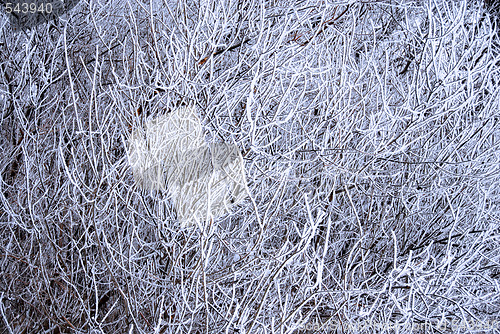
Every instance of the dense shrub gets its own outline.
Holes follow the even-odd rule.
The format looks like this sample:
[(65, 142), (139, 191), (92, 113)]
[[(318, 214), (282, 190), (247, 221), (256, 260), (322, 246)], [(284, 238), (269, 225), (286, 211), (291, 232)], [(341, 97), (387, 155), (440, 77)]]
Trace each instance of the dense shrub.
[[(0, 25), (0, 311), (3, 332), (142, 333), (280, 333), (328, 332), (387, 333), (410, 328), (415, 332), (468, 331), (498, 332), (500, 296), (499, 163), (499, 39), (495, 16), (481, 3), (461, 1), (380, 1), (366, 2), (280, 1), (122, 1), (96, 2), (83, 0), (65, 16), (23, 31), (14, 31), (4, 16)], [(182, 228), (168, 189), (145, 190), (136, 185), (127, 156), (127, 144), (133, 129), (185, 105), (195, 105), (208, 142), (234, 143), (242, 152), (250, 195), (226, 214), (201, 226)]]

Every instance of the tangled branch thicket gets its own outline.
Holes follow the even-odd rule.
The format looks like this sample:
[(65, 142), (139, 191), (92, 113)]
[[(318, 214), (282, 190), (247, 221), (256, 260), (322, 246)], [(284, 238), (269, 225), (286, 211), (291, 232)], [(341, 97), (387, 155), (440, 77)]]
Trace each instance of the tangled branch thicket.
[[(499, 68), (500, 52), (498, 20), (489, 6), (477, 1), (265, 1), (239, 0), (203, 1), (83, 0), (63, 18), (14, 33), (4, 16), (0, 25), (0, 329), (6, 333), (295, 333), (316, 332), (389, 333), (409, 327), (416, 332), (499, 332), (500, 278)], [(145, 191), (136, 185), (126, 153), (130, 132), (158, 116), (186, 105), (196, 106), (208, 141), (237, 144), (243, 156), (250, 195), (232, 211), (199, 227), (181, 228), (168, 188)]]

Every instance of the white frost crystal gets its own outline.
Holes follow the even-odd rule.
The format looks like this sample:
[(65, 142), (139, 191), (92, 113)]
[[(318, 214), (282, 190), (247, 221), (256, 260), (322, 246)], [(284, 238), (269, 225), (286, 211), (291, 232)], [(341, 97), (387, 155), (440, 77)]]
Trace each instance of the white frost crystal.
[(200, 121), (192, 107), (183, 107), (169, 114), (161, 116), (147, 122), (145, 129), (139, 128), (134, 130), (129, 139), (129, 149), (128, 156), (135, 180), (140, 187), (147, 190), (162, 190), (166, 188), (172, 197), (177, 214), (182, 226), (187, 226), (205, 221), (222, 215), (230, 211), (231, 206), (242, 201), (248, 193), (242, 156), (236, 145), (224, 143), (213, 143), (207, 144), (204, 140), (204, 133)]

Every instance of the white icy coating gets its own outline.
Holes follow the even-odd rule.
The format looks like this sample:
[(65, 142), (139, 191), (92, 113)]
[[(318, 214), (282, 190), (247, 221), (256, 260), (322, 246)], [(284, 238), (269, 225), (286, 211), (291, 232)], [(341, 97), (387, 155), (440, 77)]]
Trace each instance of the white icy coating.
[[(64, 19), (13, 35), (9, 23), (0, 23), (0, 325), (7, 333), (30, 332), (129, 333), (362, 333), (498, 333), (500, 308), (500, 50), (499, 20), (478, 1), (203, 1), (113, 1), (83, 2)], [(129, 131), (138, 103), (153, 116)], [(186, 100), (204, 109), (173, 108)], [(200, 228), (180, 229), (180, 224), (200, 223)], [(210, 138), (222, 138), (230, 144), (209, 144)], [(173, 109), (173, 114), (158, 114), (163, 107)], [(232, 194), (237, 202), (247, 196), (241, 204), (231, 207)], [(244, 171), (239, 150), (245, 157)]]

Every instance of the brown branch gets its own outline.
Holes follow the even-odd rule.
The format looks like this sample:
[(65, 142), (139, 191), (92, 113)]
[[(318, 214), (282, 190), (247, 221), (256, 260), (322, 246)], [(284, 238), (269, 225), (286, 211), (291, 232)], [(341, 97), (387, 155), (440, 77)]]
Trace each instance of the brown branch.
[(220, 49), (207, 56), (200, 60), (198, 64), (201, 65), (202, 65), (207, 62), (210, 57), (214, 57), (223, 53), (227, 51), (232, 51), (235, 49), (240, 47), (244, 44), (250, 41), (250, 38), (246, 38), (243, 42), (238, 43), (228, 48), (224, 49)]

